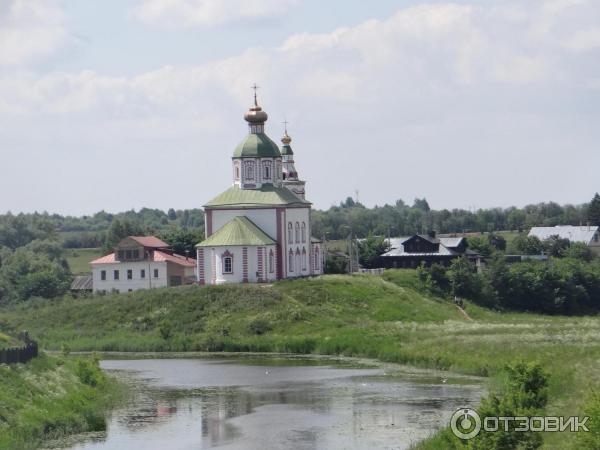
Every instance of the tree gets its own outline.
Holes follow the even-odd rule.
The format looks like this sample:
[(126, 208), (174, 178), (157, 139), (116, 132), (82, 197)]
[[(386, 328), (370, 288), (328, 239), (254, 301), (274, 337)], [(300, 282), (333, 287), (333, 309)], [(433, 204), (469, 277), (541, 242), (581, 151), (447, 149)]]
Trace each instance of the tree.
[(506, 249), (507, 243), (505, 238), (499, 235), (492, 233), (488, 235), (488, 241), (491, 246), (497, 250), (501, 251), (505, 251)]
[(120, 220), (118, 219), (113, 221), (109, 228), (102, 248), (104, 253), (110, 253), (117, 244), (124, 238), (128, 236), (143, 235), (144, 233), (140, 225), (131, 222), (127, 220)]
[(542, 242), (537, 237), (533, 236), (528, 236), (521, 232), (512, 242), (510, 251), (518, 254), (533, 255), (537, 255), (541, 254), (544, 250), (544, 246)]
[(359, 260), (360, 264), (367, 268), (373, 268), (377, 265), (380, 255), (388, 251), (390, 247), (387, 239), (382, 236), (377, 236), (370, 235), (366, 239), (358, 241), (359, 255)]
[(585, 244), (581, 242), (575, 242), (570, 245), (568, 249), (566, 249), (563, 256), (588, 262), (592, 260), (594, 256), (592, 252), (589, 247)]
[(587, 215), (590, 225), (600, 226), (600, 196), (597, 192), (593, 198), (588, 207)]
[(177, 219), (177, 215), (175, 210), (172, 208), (170, 208), (167, 213), (168, 219), (172, 221), (176, 220)]
[(474, 265), (464, 257), (453, 259), (447, 272), (451, 288), (451, 294), (454, 296), (463, 297), (471, 299), (479, 298), (480, 291), (478, 279)]
[(487, 257), (491, 256), (495, 251), (494, 247), (490, 244), (489, 239), (483, 236), (476, 236), (470, 237), (468, 239), (469, 248), (474, 251), (475, 251), (481, 255)]
[(195, 245), (202, 241), (204, 237), (204, 229), (185, 229), (173, 226), (159, 234), (158, 237), (169, 244), (173, 248), (174, 252), (183, 255), (190, 255), (194, 258), (195, 252)]
[(424, 212), (428, 212), (430, 211), (430, 207), (426, 199), (424, 197), (423, 199), (415, 198), (413, 205), (413, 208), (416, 208)]
[(570, 241), (567, 239), (561, 238), (557, 235), (553, 235), (543, 241), (544, 250), (548, 255), (556, 257), (563, 257), (570, 246)]
[(34, 252), (30, 246), (20, 248), (9, 254), (3, 253), (3, 258), (0, 270), (0, 300), (4, 303), (11, 300), (25, 300), (31, 297), (53, 298), (62, 295), (68, 290), (71, 278), (67, 265), (61, 256), (57, 256), (53, 259), (43, 252)]

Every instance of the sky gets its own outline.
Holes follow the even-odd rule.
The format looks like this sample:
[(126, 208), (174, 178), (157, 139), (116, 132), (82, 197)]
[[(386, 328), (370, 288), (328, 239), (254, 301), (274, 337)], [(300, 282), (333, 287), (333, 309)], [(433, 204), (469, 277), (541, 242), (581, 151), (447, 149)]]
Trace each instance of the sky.
[(578, 204), (589, 201), (600, 185), (600, 3), (596, 0), (487, 0), (454, 2), (326, 0), (0, 0), (0, 212), (47, 212), (74, 215), (90, 214), (102, 210), (116, 212), (144, 207), (167, 209), (198, 208), (231, 185), (231, 154), (248, 130), (242, 116), (252, 102), (252, 83), (259, 84), (258, 101), (269, 116), (265, 132), (278, 143), (283, 131), (283, 121), (287, 119), (298, 172), (307, 182), (307, 198), (322, 210), (351, 196), (368, 206), (426, 197), (433, 209), (503, 207), (548, 201)]

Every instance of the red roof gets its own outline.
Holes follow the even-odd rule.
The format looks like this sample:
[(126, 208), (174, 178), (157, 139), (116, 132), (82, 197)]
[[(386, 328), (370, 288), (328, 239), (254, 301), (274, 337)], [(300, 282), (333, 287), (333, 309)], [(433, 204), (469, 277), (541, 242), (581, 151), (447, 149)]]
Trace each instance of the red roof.
[(154, 248), (168, 248), (169, 246), (168, 244), (154, 236), (128, 236), (137, 242), (141, 245), (145, 247)]
[[(193, 258), (187, 258), (184, 256), (176, 254), (171, 254), (157, 250), (153, 252), (153, 262), (163, 262), (168, 261), (180, 265), (189, 267), (193, 267), (197, 264)], [(112, 253), (97, 259), (90, 262), (90, 264), (99, 264), (120, 263), (115, 259), (115, 255), (116, 254)]]
[(171, 254), (159, 251), (154, 251), (154, 262), (168, 261), (176, 264), (193, 267), (197, 264), (193, 258), (187, 258), (184, 256), (176, 254)]

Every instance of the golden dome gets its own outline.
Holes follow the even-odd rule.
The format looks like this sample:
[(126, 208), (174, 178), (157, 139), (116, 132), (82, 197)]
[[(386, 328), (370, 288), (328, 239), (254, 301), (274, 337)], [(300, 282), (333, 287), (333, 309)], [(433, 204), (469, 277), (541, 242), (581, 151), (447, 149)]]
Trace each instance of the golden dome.
[(268, 117), (267, 113), (263, 111), (261, 107), (256, 104), (254, 106), (250, 107), (248, 111), (244, 115), (244, 119), (248, 122), (254, 124), (258, 124), (263, 123), (267, 121)]
[(286, 131), (281, 139), (281, 141), (284, 145), (288, 145), (290, 144), (292, 140), (290, 136), (288, 135), (287, 131)]

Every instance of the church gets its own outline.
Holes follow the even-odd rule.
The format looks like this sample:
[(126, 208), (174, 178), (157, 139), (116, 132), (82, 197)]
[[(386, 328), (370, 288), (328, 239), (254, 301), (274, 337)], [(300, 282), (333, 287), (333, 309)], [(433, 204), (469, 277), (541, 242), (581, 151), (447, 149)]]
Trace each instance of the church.
[(281, 279), (318, 275), (323, 272), (323, 258), (322, 243), (317, 239), (311, 237), (311, 203), (305, 199), (305, 182), (299, 179), (291, 146), (291, 138), (285, 129), (281, 148), (265, 134), (265, 126), (268, 116), (257, 103), (255, 85), (254, 104), (243, 116), (249, 127), (249, 133), (232, 152), (232, 186), (204, 205), (206, 239), (197, 245), (196, 277), (199, 284), (254, 283), (270, 282)]

